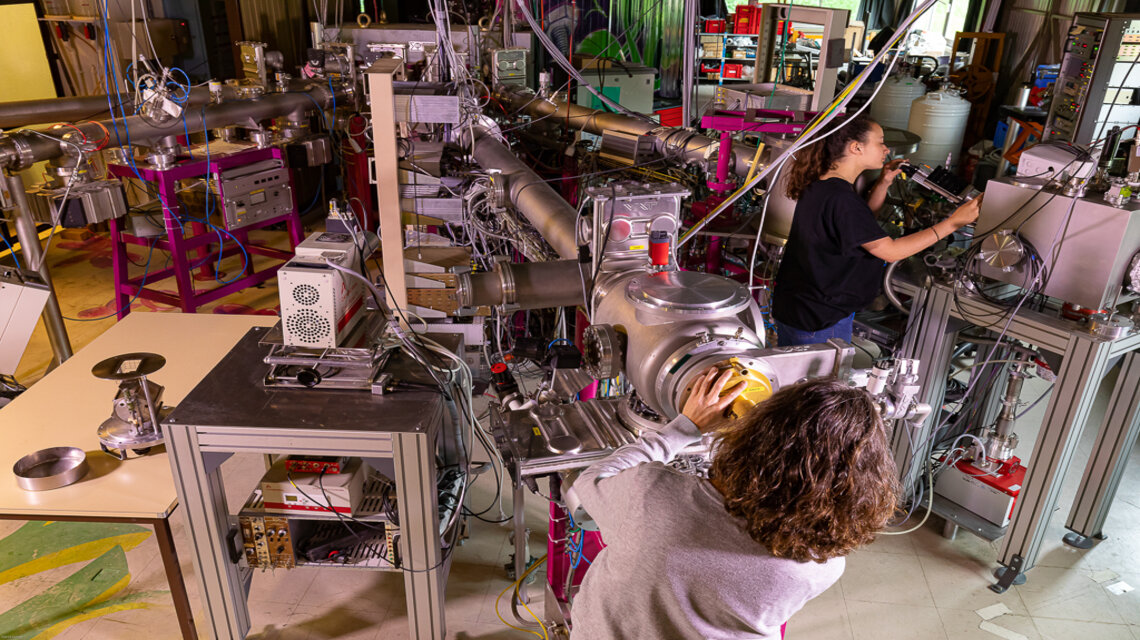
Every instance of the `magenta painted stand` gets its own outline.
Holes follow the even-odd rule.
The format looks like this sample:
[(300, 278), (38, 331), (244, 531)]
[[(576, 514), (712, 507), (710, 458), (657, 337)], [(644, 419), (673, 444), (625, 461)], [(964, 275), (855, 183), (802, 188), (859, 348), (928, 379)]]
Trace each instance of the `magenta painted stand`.
[[(302, 239), (302, 229), (294, 187), (292, 212), (228, 232), (233, 238), (223, 232), (226, 246), (222, 258), (242, 253), (232, 238), (237, 239), (250, 255), (242, 275), (232, 282), (199, 291), (195, 289), (193, 271), (197, 269), (201, 280), (215, 281), (214, 264), (219, 258), (211, 246), (218, 243), (217, 233), (201, 222), (189, 221), (190, 233), (186, 235), (185, 224), (179, 220), (180, 207), (177, 192), (179, 180), (204, 177), (207, 173), (207, 161), (203, 158), (184, 161), (169, 169), (161, 170), (139, 165), (137, 175), (131, 166), (108, 164), (110, 174), (125, 178), (141, 178), (155, 185), (162, 201), (166, 237), (155, 240), (137, 237), (125, 232), (119, 219), (110, 220), (115, 286), (115, 302), (120, 320), (130, 312), (128, 304), (135, 296), (179, 307), (186, 313), (193, 313), (200, 306), (263, 282), (275, 276), (278, 268), (293, 256), (293, 252), (250, 243), (248, 232), (283, 222), (287, 224), (292, 250)], [(170, 252), (172, 265), (133, 279), (128, 276), (127, 244), (150, 247), (153, 240), (155, 249)], [(275, 148), (247, 150), (228, 155), (211, 156), (208, 169), (212, 179), (223, 170), (268, 159), (282, 158), (282, 152)], [(178, 296), (147, 287), (171, 277), (176, 279)], [(253, 256), (269, 257), (281, 262), (259, 270), (253, 268)]]
[(547, 574), (548, 584), (556, 598), (563, 602), (569, 602), (572, 593), (567, 590), (580, 585), (592, 561), (604, 547), (600, 533), (596, 531), (583, 531), (577, 534), (582, 538), (582, 558), (571, 580), (569, 574), (574, 560), (567, 551), (568, 537), (570, 528), (568, 515), (565, 508), (554, 502), (549, 502), (549, 520), (547, 546)]
[[(814, 117), (816, 112), (799, 112), (783, 110), (761, 109), (750, 109), (745, 111), (735, 110), (714, 110), (711, 115), (702, 116), (701, 127), (721, 131), (721, 135), (715, 180), (708, 181), (708, 187), (716, 193), (723, 194), (732, 189), (734, 185), (728, 181), (728, 167), (732, 154), (732, 144), (731, 133), (739, 131), (799, 134), (807, 125), (809, 120)], [(784, 120), (782, 122), (757, 122), (757, 118)]]

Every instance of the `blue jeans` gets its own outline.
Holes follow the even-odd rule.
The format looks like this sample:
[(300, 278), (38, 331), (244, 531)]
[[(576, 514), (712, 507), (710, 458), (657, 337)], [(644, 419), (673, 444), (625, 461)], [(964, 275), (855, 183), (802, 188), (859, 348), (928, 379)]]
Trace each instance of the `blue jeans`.
[(833, 325), (817, 331), (805, 331), (775, 320), (778, 346), (784, 347), (789, 346), (806, 345), (823, 343), (832, 338), (838, 338), (848, 342), (852, 340), (853, 321), (854, 313)]

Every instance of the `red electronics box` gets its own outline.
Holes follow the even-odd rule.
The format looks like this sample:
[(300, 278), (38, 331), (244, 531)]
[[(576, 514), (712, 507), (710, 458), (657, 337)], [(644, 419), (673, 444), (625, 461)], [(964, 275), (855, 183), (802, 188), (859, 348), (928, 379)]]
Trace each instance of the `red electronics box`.
[(961, 461), (941, 473), (935, 484), (936, 493), (962, 506), (998, 526), (1005, 526), (1010, 522), (1013, 509), (1024, 480), (1026, 469), (1017, 457), (1012, 457), (995, 470), (986, 471), (967, 461)]
[(318, 456), (291, 456), (285, 462), (287, 471), (298, 473), (316, 473), (337, 474), (341, 473), (348, 461), (348, 457)]
[(760, 8), (751, 6), (738, 6), (734, 15), (733, 22), (733, 33), (740, 34), (755, 34), (759, 33), (760, 23)]
[(720, 19), (709, 19), (704, 22), (705, 27), (704, 32), (707, 33), (725, 33), (727, 26), (727, 21)]
[(369, 471), (360, 458), (352, 458), (339, 474), (301, 473), (289, 471), (283, 461), (278, 460), (260, 481), (264, 511), (272, 513), (315, 512), (335, 512), (343, 514), (356, 513), (364, 497), (363, 486)]
[(735, 78), (737, 79), (742, 77), (742, 65), (738, 64), (728, 63), (724, 65), (723, 77), (731, 79)]

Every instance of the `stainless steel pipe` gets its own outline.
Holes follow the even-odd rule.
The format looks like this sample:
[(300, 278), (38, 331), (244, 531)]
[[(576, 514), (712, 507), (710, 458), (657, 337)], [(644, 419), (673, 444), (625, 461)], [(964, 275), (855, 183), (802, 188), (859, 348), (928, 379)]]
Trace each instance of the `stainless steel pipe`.
[(894, 289), (893, 282), (893, 275), (896, 270), (903, 261), (894, 261), (888, 265), (885, 271), (883, 281), (883, 290), (886, 297), (892, 306), (905, 315), (910, 315), (910, 310), (902, 301)]
[[(185, 129), (192, 133), (232, 125), (254, 128), (260, 121), (283, 116), (300, 119), (306, 111), (329, 106), (332, 101), (332, 92), (323, 84), (299, 85), (298, 91), (270, 94), (251, 100), (237, 100), (199, 108), (188, 108), (185, 114)], [(88, 138), (101, 139), (104, 135), (104, 127), (112, 137), (111, 145), (124, 144), (143, 144), (158, 139), (184, 134), (183, 118), (179, 118), (163, 126), (154, 126), (136, 115), (125, 118), (84, 123), (76, 125)], [(0, 137), (0, 167), (11, 168), (28, 166), (25, 161), (37, 162), (58, 157), (62, 152), (61, 145), (34, 133), (19, 131)], [(350, 100), (346, 94), (337, 96), (338, 100)]]
[(517, 209), (562, 258), (574, 259), (578, 256), (576, 225), (577, 211), (497, 138), (482, 128), (475, 127), (474, 159), (483, 169), (498, 169), (507, 182), (508, 197)]
[(32, 219), (22, 179), (17, 175), (5, 176), (7, 188), (11, 194), (15, 203), (14, 215), (17, 234), (28, 270), (38, 265), (37, 272), (48, 286), (49, 294), (42, 316), (54, 357), (50, 370), (72, 356), (72, 350), (55, 291), (46, 261), (42, 259), (43, 253), (37, 231)]
[[(655, 150), (665, 158), (681, 160), (687, 163), (700, 163), (715, 159), (719, 141), (681, 128), (662, 127), (655, 124), (620, 114), (591, 109), (560, 100), (538, 98), (530, 91), (507, 87), (499, 87), (502, 99), (509, 100), (513, 111), (522, 111), (536, 119), (565, 122), (569, 128), (600, 135), (606, 130), (636, 135), (652, 135), (655, 139)], [(730, 170), (740, 177), (747, 176), (756, 148), (734, 143)]]
[(466, 307), (507, 305), (521, 310), (558, 307), (569, 307), (585, 304), (585, 291), (589, 286), (589, 264), (571, 260), (501, 264), (491, 272), (461, 274), (458, 279), (457, 295), (460, 305)]
[[(0, 103), (0, 128), (10, 128), (49, 123), (83, 121), (107, 117), (109, 112), (107, 95), (68, 97)], [(199, 108), (210, 101), (210, 93), (207, 87), (191, 88), (188, 104), (189, 108)], [(111, 102), (117, 109), (120, 99), (127, 110), (134, 111), (133, 96), (128, 94), (111, 95)], [(229, 96), (233, 95), (233, 90), (226, 86)]]

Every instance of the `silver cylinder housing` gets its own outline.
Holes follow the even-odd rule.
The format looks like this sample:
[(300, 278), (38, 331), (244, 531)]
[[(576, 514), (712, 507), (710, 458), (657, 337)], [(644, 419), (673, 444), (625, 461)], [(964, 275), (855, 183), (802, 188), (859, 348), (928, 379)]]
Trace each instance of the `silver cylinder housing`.
[(764, 338), (757, 330), (760, 314), (746, 287), (727, 278), (698, 272), (667, 271), (656, 273), (637, 273), (609, 280), (595, 298), (594, 323), (608, 324), (626, 336), (624, 368), (641, 401), (667, 420), (678, 415), (681, 396), (695, 375), (714, 363), (733, 357), (751, 358), (764, 348)]

